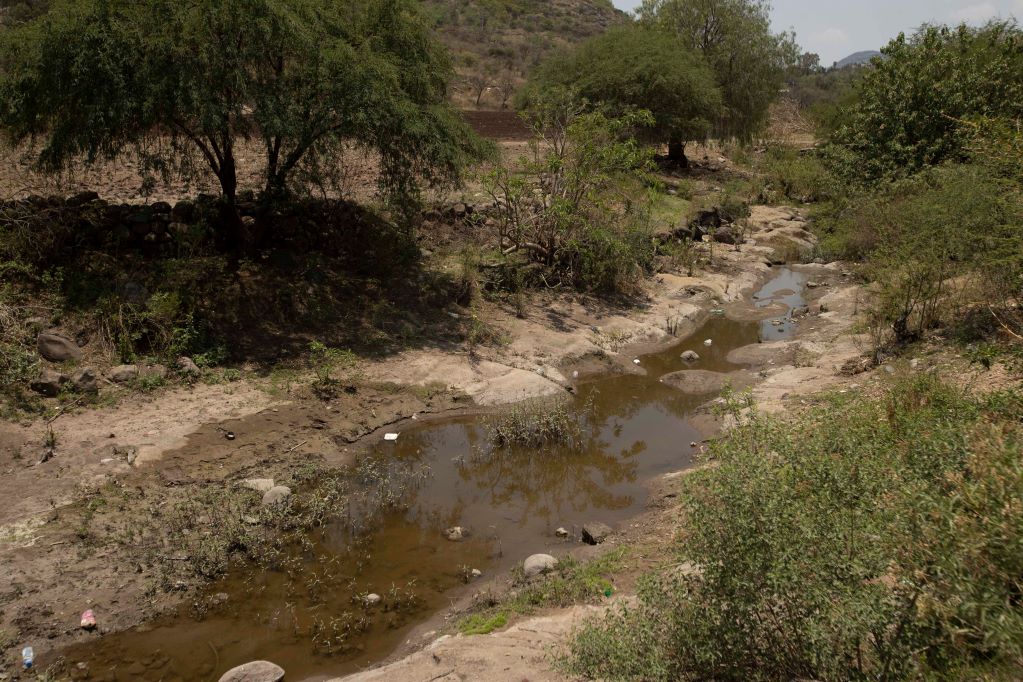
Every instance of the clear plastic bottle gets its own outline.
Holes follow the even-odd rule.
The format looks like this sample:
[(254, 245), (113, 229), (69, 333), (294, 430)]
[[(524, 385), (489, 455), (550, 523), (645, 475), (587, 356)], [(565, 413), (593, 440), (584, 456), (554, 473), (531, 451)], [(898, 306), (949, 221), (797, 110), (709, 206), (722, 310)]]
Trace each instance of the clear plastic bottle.
[(23, 667), (27, 670), (32, 668), (34, 661), (34, 649), (30, 646), (25, 646), (22, 651)]

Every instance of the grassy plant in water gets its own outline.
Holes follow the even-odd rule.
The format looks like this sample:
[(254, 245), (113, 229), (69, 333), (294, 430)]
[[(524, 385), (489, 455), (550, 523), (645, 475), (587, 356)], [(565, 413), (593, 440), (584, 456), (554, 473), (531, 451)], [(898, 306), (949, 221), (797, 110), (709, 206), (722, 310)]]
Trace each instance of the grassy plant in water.
[(513, 406), (499, 415), (485, 418), (484, 422), (492, 444), (499, 448), (514, 446), (534, 447), (549, 446), (560, 446), (575, 447), (582, 441), (584, 413), (574, 412), (566, 401), (535, 399), (523, 402)]

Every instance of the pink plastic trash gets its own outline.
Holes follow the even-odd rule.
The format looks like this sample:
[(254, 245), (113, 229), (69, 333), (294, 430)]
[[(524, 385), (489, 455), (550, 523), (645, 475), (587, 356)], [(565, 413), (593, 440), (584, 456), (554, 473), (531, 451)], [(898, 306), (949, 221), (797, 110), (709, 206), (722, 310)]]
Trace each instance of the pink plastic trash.
[(93, 611), (90, 609), (83, 612), (81, 618), (81, 628), (88, 630), (92, 630), (97, 627), (97, 623), (95, 615)]

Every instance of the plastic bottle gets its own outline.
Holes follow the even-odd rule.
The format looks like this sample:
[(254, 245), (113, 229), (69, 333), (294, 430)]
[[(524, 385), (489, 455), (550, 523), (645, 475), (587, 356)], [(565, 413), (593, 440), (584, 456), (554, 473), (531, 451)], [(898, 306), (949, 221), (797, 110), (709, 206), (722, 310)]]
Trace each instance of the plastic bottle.
[(25, 670), (31, 669), (33, 665), (34, 659), (34, 651), (31, 646), (27, 646), (22, 649), (23, 666)]

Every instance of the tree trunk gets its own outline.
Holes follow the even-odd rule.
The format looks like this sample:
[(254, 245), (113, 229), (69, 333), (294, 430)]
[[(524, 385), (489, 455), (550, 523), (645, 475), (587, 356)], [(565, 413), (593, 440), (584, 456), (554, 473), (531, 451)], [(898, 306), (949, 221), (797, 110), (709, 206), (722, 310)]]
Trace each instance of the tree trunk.
[(236, 165), (232, 153), (229, 148), (225, 153), (220, 165), (218, 176), (222, 190), (221, 217), (222, 236), (221, 243), (223, 250), (236, 256), (242, 252), (246, 243), (243, 224), (237, 206), (237, 180)]
[(686, 143), (677, 140), (669, 141), (668, 148), (668, 161), (676, 165), (681, 168), (688, 168), (689, 166), (688, 160), (685, 154)]

